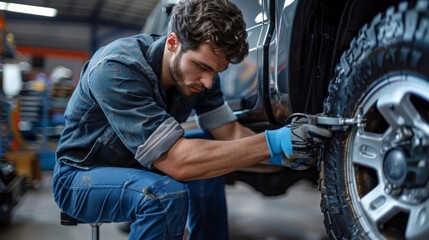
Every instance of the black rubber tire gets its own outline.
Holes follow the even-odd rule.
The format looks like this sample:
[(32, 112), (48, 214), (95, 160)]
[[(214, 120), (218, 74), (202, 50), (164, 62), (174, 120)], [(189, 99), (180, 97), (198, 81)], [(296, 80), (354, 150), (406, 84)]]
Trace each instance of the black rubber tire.
[[(374, 85), (388, 76), (395, 75), (416, 75), (428, 81), (429, 77), (429, 12), (428, 1), (419, 1), (413, 4), (405, 2), (397, 7), (388, 9), (386, 13), (377, 15), (371, 23), (363, 27), (356, 38), (350, 43), (350, 49), (344, 52), (339, 63), (336, 68), (334, 80), (330, 83), (328, 96), (325, 100), (324, 107), (324, 112), (331, 116), (355, 117), (361, 101)], [(332, 239), (368, 239), (372, 238), (361, 224), (352, 205), (346, 173), (348, 142), (351, 132), (350, 128), (344, 132), (336, 132), (333, 137), (327, 144), (320, 167), (321, 209), (324, 215), (324, 222), (328, 236)], [(380, 234), (375, 238), (391, 238)]]

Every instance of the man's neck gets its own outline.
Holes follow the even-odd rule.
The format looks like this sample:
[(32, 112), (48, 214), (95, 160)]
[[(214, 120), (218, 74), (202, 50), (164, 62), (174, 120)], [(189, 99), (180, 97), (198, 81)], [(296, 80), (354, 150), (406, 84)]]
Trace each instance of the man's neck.
[(161, 88), (165, 91), (167, 91), (173, 84), (173, 83), (170, 72), (169, 64), (169, 60), (171, 57), (171, 52), (166, 48), (168, 47), (164, 46), (164, 52), (163, 56), (161, 74), (161, 78), (160, 82), (161, 84)]

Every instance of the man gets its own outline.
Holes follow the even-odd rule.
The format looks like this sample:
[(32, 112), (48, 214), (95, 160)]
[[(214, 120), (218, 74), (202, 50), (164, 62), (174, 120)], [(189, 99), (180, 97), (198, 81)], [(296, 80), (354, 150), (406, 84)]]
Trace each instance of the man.
[[(237, 122), (229, 107), (224, 103), (217, 74), (227, 68), (229, 63), (240, 63), (248, 53), (247, 34), (240, 10), (228, 0), (188, 0), (180, 3), (173, 10), (168, 35), (164, 37), (141, 35), (120, 39), (98, 50), (83, 68), (80, 81), (70, 100), (65, 112), (66, 124), (57, 149), (57, 163), (54, 170), (53, 188), (55, 201), (64, 212), (78, 219), (88, 222), (111, 221), (117, 222), (131, 221), (129, 239), (181, 239), (185, 229), (188, 207), (188, 192), (183, 182), (192, 180), (213, 178), (257, 163), (266, 162), (297, 168), (306, 167), (313, 155), (313, 148), (322, 144), (322, 138), (331, 136), (329, 131), (305, 124), (299, 124), (257, 134)], [(197, 112), (199, 127), (208, 131), (215, 140), (187, 139), (183, 137), (184, 132), (179, 123), (185, 121), (193, 108)]]

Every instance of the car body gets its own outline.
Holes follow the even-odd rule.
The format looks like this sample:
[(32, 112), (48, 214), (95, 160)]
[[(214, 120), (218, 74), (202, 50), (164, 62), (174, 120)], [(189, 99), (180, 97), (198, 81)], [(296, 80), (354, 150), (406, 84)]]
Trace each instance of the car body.
[[(305, 171), (294, 171), (286, 168), (262, 165), (240, 170), (227, 176), (228, 182), (245, 181), (267, 196), (284, 194), (291, 185), (302, 179), (318, 182), (322, 197), (321, 209), (325, 217), (325, 227), (330, 238), (363, 239), (422, 239), (429, 235), (429, 75), (429, 12), (428, 1), (382, 1), (272, 0), (232, 0), (242, 11), (247, 25), (249, 48), (249, 55), (242, 63), (233, 65), (220, 75), (222, 88), (226, 99), (241, 123), (258, 132), (283, 126), (287, 118), (293, 113), (320, 114), (335, 117), (361, 118), (366, 120), (365, 124), (356, 125), (336, 131), (332, 140), (327, 143), (317, 166)], [(148, 20), (143, 32), (164, 33), (173, 1), (161, 1), (152, 13), (157, 15), (157, 24)]]

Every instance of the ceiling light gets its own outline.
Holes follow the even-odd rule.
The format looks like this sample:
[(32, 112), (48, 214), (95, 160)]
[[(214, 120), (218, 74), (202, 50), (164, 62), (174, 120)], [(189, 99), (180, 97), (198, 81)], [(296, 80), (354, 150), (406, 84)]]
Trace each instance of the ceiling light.
[(20, 4), (10, 3), (4, 2), (0, 2), (0, 10), (5, 10), (13, 12), (17, 12), (20, 13), (37, 15), (51, 17), (55, 17), (57, 14), (57, 10), (53, 8), (42, 7), (30, 5)]

